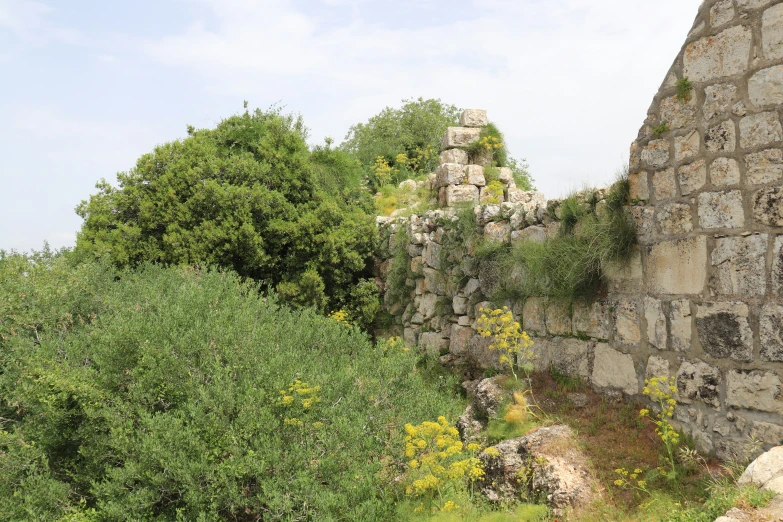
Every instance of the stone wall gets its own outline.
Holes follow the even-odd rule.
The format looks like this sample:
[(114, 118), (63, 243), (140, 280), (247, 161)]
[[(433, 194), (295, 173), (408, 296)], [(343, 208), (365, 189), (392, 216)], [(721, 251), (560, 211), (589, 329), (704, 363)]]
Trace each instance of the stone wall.
[[(647, 376), (675, 375), (679, 391), (676, 419), (695, 439), (701, 448), (724, 458), (739, 450), (750, 433), (772, 446), (783, 442), (783, 148), (783, 2), (767, 0), (705, 0), (684, 46), (653, 101), (644, 124), (631, 148), (629, 181), (633, 203), (627, 210), (637, 224), (639, 246), (628, 264), (606, 271), (607, 293), (588, 302), (565, 305), (537, 298), (507, 304), (534, 338), (539, 369), (553, 364), (565, 372), (585, 377), (597, 390), (639, 397)], [(441, 355), (443, 362), (481, 369), (497, 366), (497, 357), (486, 349), (488, 342), (475, 334), (476, 311), (486, 304), (486, 284), (478, 271), (458, 282), (442, 267), (444, 238), (455, 215), (449, 205), (473, 201), (481, 235), (497, 242), (544, 241), (558, 232), (558, 201), (518, 190), (506, 181), (502, 204), (481, 204), (480, 166), (470, 166), (457, 147), (475, 140), (487, 116), (480, 111), (467, 111), (461, 128), (448, 129), (442, 161), (434, 182), (446, 208), (407, 218), (378, 218), (383, 247), (378, 265), (382, 280), (388, 275), (394, 243), (404, 236), (410, 264), (410, 300), (402, 303), (386, 300), (387, 309), (399, 317), (406, 341)]]

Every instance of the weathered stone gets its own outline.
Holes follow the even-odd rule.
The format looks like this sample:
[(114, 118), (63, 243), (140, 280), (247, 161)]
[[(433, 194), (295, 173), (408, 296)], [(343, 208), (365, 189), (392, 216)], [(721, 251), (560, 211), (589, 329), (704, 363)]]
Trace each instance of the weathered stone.
[(708, 152), (721, 152), (730, 153), (734, 151), (736, 147), (736, 134), (735, 125), (732, 120), (726, 120), (719, 125), (709, 128), (705, 134), (705, 147)]
[(478, 165), (468, 165), (466, 169), (467, 184), (474, 185), (481, 187), (485, 186), (486, 182), (484, 174), (484, 168)]
[(497, 222), (492, 222), (487, 224), (484, 228), (484, 239), (487, 241), (497, 243), (504, 243), (510, 240), (511, 232), (510, 224), (506, 221), (501, 221)]
[(552, 364), (560, 371), (564, 374), (574, 376), (589, 377), (589, 353), (591, 345), (587, 342), (572, 338), (553, 338), (549, 344), (550, 356)]
[(698, 335), (703, 351), (715, 358), (721, 359), (728, 358), (742, 362), (750, 362), (753, 357), (753, 335), (749, 323), (749, 310), (747, 304), (739, 302), (715, 302), (697, 305), (696, 324)]
[(417, 257), (422, 255), (424, 247), (422, 245), (410, 244), (409, 244), (406, 249), (410, 257), (413, 258)]
[(459, 149), (449, 149), (441, 152), (439, 158), (440, 164), (450, 163), (453, 164), (467, 165), (469, 162), (469, 156), (466, 150)]
[(572, 331), (572, 324), (570, 306), (566, 303), (561, 303), (551, 302), (546, 308), (546, 326), (547, 332), (551, 335), (571, 335)]
[(710, 174), (710, 182), (716, 186), (723, 186), (740, 184), (740, 174), (739, 165), (736, 160), (729, 158), (717, 158), (712, 163), (709, 170)]
[(445, 149), (463, 147), (479, 140), (481, 129), (477, 128), (455, 127), (449, 127), (444, 136), (442, 143), (442, 148)]
[(695, 156), (700, 152), (700, 136), (698, 130), (692, 130), (691, 132), (682, 136), (675, 137), (675, 159), (677, 162), (686, 160)]
[(683, 75), (695, 82), (704, 82), (741, 73), (747, 70), (749, 61), (752, 42), (752, 31), (749, 27), (737, 26), (725, 30), (714, 36), (702, 38), (688, 45), (685, 49), (683, 59)]
[(661, 233), (667, 235), (673, 235), (687, 233), (693, 230), (691, 209), (690, 205), (676, 203), (672, 203), (662, 207), (659, 213), (657, 213), (656, 217)]
[(468, 303), (469, 301), (467, 297), (454, 296), (452, 302), (452, 309), (456, 315), (464, 315), (468, 313)]
[(777, 296), (783, 296), (783, 236), (779, 236), (775, 238), (775, 242), (773, 247), (772, 260), (773, 258), (772, 267), (771, 280), (773, 293)]
[(527, 241), (539, 243), (544, 243), (547, 239), (546, 228), (539, 226), (532, 226), (524, 229), (512, 232), (511, 236), (511, 240), (513, 244)]
[(648, 177), (647, 172), (640, 172), (638, 173), (633, 173), (629, 174), (628, 179), (630, 196), (632, 200), (649, 200)]
[(644, 313), (647, 326), (647, 339), (650, 344), (661, 350), (665, 350), (667, 342), (667, 333), (666, 318), (664, 314), (661, 301), (645, 295), (644, 302)]
[(737, 88), (732, 84), (720, 84), (716, 85), (705, 87), (705, 102), (702, 109), (705, 119), (710, 120), (714, 117), (728, 112), (736, 96)]
[(426, 265), (435, 269), (441, 269), (441, 246), (434, 242), (430, 241), (426, 245), (424, 249), (422, 258)]
[(424, 332), (419, 337), (419, 346), (425, 350), (430, 356), (440, 356), (449, 352), (449, 340), (442, 337), (440, 333), (434, 332)]
[(743, 149), (749, 149), (755, 147), (768, 145), (772, 143), (780, 141), (783, 136), (783, 131), (777, 112), (763, 112), (765, 113), (754, 114), (746, 116), (740, 120), (740, 144)]
[(408, 179), (403, 181), (398, 185), (399, 189), (411, 192), (415, 191), (418, 187), (416, 180)]
[(453, 163), (443, 163), (436, 170), (436, 174), (437, 178), (436, 182), (438, 187), (444, 187), (450, 185), (458, 185), (463, 183), (465, 175), (466, 166), (461, 164)]
[(783, 104), (783, 66), (778, 65), (759, 71), (751, 77), (748, 83), (748, 93), (751, 101), (756, 107), (760, 107), (770, 105), (778, 105)]
[(485, 110), (473, 109), (465, 109), (460, 116), (460, 124), (464, 127), (485, 127), (488, 123), (487, 114)]
[(580, 301), (576, 301), (573, 306), (573, 334), (579, 336), (585, 336), (597, 339), (608, 339), (609, 335), (609, 318), (607, 312), (605, 302), (597, 301), (591, 303)]
[(664, 201), (676, 197), (676, 181), (673, 167), (665, 170), (656, 172), (653, 175), (653, 189), (656, 201)]
[[(754, 421), (750, 433), (757, 439), (768, 444), (779, 446), (783, 441), (783, 426), (764, 422)], [(781, 472), (783, 472), (783, 468), (781, 468)]]
[(653, 168), (661, 168), (666, 166), (670, 158), (669, 142), (666, 140), (653, 140), (642, 150), (641, 155), (642, 162), (646, 165)]
[[(486, 443), (485, 438), (482, 434), (482, 431), (485, 427), (485, 423), (477, 419), (471, 403), (466, 408), (465, 412), (459, 417), (455, 425), (459, 432), (461, 440), (465, 443), (469, 443), (476, 442), (482, 445)], [(463, 383), (463, 387), (465, 387), (465, 383)]]
[(726, 386), (726, 404), (731, 407), (748, 409), (783, 414), (783, 391), (779, 377), (776, 373), (767, 371), (752, 371), (732, 370), (727, 373)]
[(509, 185), (514, 182), (513, 171), (507, 167), (503, 167), (499, 169), (498, 179), (505, 185)]
[(652, 355), (648, 359), (645, 372), (645, 379), (650, 379), (656, 377), (663, 379), (668, 379), (671, 375), (670, 362), (662, 357)]
[(736, 0), (737, 6), (743, 9), (754, 9), (765, 6), (776, 0)]
[(437, 305), (438, 300), (438, 296), (430, 293), (425, 293), (421, 298), (419, 302), (418, 311), (423, 317), (425, 321), (432, 318), (435, 316)]
[(483, 204), (474, 208), (474, 213), (477, 219), (477, 224), (480, 226), (484, 226), (488, 223), (500, 219), (501, 212), (501, 208), (499, 204)]
[(636, 227), (637, 239), (640, 244), (649, 244), (654, 240), (655, 222), (654, 217), (655, 215), (653, 206), (643, 206), (635, 205), (630, 208), (630, 213)]
[(745, 222), (743, 205), (742, 200), (742, 192), (738, 190), (734, 190), (726, 192), (710, 192), (698, 194), (698, 211), (700, 226), (705, 229), (728, 228), (739, 228), (743, 227)]
[(685, 196), (688, 195), (702, 188), (706, 183), (706, 165), (704, 160), (700, 160), (690, 164), (681, 166), (678, 169), (681, 195)]
[(410, 347), (414, 347), (418, 345), (418, 331), (413, 328), (404, 328), (403, 333), (403, 341), (405, 345)]
[(632, 356), (612, 349), (608, 344), (598, 343), (595, 347), (595, 353), (593, 370), (592, 375), (592, 384), (600, 388), (608, 388), (617, 389), (628, 395), (634, 395), (638, 393), (638, 380), (635, 369)]
[(694, 124), (696, 119), (696, 115), (698, 110), (696, 103), (695, 97), (691, 97), (691, 99), (684, 103), (676, 96), (672, 96), (662, 100), (659, 107), (659, 113), (661, 121), (666, 122), (668, 127), (673, 130), (679, 129)]
[(523, 309), (523, 326), (525, 331), (532, 335), (546, 335), (545, 312), (545, 306), (543, 300), (539, 298), (528, 298), (525, 302)]
[(744, 102), (742, 101), (736, 103), (736, 104), (732, 106), (732, 113), (736, 115), (741, 117), (746, 115), (747, 113), (747, 108)]
[(465, 296), (469, 297), (477, 292), (480, 288), (480, 283), (479, 279), (471, 278), (466, 284), (461, 293)]
[(720, 0), (710, 9), (710, 24), (712, 28), (717, 28), (728, 23), (734, 19), (736, 13), (733, 5), (732, 0)]
[(425, 266), (422, 271), (424, 277), (425, 287), (426, 291), (441, 295), (445, 294), (445, 281), (439, 271)]
[(765, 11), (762, 17), (762, 45), (765, 58), (770, 59), (776, 59), (783, 58), (783, 6), (777, 5)]
[(489, 369), (502, 370), (506, 365), (500, 362), (501, 352), (490, 348), (494, 341), (493, 337), (486, 337), (476, 334), (471, 339), (469, 347), (469, 360), (471, 365), (476, 368), (483, 370)]
[(689, 404), (696, 401), (704, 402), (717, 408), (720, 406), (719, 389), (721, 379), (721, 375), (719, 370), (701, 361), (697, 360), (693, 362), (686, 361), (682, 363), (677, 373), (676, 381), (678, 390), (677, 394), (680, 402), (685, 404)]
[(636, 293), (641, 292), (643, 285), (643, 274), (641, 254), (640, 248), (636, 247), (631, 251), (630, 257), (624, 261), (615, 261), (607, 263), (604, 269), (604, 275), (609, 289), (614, 292), (623, 293)]
[(479, 189), (472, 185), (451, 185), (444, 188), (445, 192), (445, 200), (446, 206), (452, 207), (462, 203), (469, 203), (474, 205), (479, 202)]
[(475, 417), (478, 419), (488, 420), (496, 416), (502, 403), (506, 396), (505, 392), (498, 382), (497, 378), (487, 378), (480, 381), (476, 387), (475, 394), (471, 403)]
[(753, 217), (759, 223), (766, 225), (779, 227), (783, 226), (783, 188), (777, 187), (758, 190), (754, 193), (752, 201), (753, 205)]
[(762, 307), (760, 317), (760, 353), (762, 360), (774, 362), (783, 362), (783, 306), (772, 303), (767, 303)]
[(615, 341), (625, 344), (634, 344), (639, 343), (641, 339), (641, 335), (639, 323), (639, 315), (636, 302), (626, 299), (619, 299), (614, 304), (614, 309), (613, 313), (614, 319), (614, 325)]
[[(664, 241), (650, 247), (647, 263), (649, 288), (652, 293), (667, 294), (698, 294), (703, 291), (706, 278), (706, 270), (707, 254), (706, 239), (703, 235), (698, 237), (671, 241)], [(678, 260), (674, 264), (672, 260)]]
[(750, 184), (764, 184), (780, 180), (783, 175), (783, 151), (780, 149), (770, 149), (759, 152), (746, 155), (745, 160), (747, 172), (747, 182)]
[(711, 261), (716, 270), (710, 284), (715, 293), (725, 295), (764, 295), (766, 291), (766, 255), (768, 243), (768, 236), (764, 234), (745, 237), (734, 237), (720, 238), (716, 240), (716, 245), (711, 254)]
[(474, 333), (472, 328), (460, 326), (455, 324), (452, 328), (450, 339), (449, 353), (455, 356), (465, 356), (468, 352), (470, 341)]

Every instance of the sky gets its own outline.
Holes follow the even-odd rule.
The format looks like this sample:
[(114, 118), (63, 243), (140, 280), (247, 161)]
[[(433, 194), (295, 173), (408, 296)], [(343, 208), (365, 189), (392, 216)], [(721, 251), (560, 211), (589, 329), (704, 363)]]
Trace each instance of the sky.
[(511, 156), (527, 159), (539, 190), (551, 198), (588, 185), (607, 186), (624, 163), (649, 106), (686, 37), (702, 0), (263, 0), (0, 0), (0, 249), (39, 250), (46, 240), (53, 248), (73, 246), (81, 221), (73, 209), (93, 192), (101, 177), (116, 184), (116, 174), (132, 168), (137, 158), (162, 143), (185, 138), (187, 125), (205, 129), (242, 110), (244, 100), (263, 109), (276, 105), (303, 115), (313, 146), (330, 137), (340, 144), (350, 127), (407, 98), (436, 98), (459, 107), (484, 109), (503, 132)]

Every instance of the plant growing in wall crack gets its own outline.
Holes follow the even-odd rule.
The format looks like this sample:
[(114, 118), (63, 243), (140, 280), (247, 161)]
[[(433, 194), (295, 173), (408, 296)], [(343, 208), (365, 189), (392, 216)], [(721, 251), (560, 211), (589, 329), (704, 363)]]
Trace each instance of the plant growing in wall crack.
[(512, 313), (507, 307), (492, 310), (483, 308), (479, 310), (480, 314), (477, 331), (483, 337), (494, 337), (488, 349), (502, 352), (498, 361), (503, 365), (507, 365), (516, 379), (518, 379), (515, 369), (515, 362), (526, 373), (532, 372), (533, 367), (532, 362), (536, 355), (531, 349), (533, 343), (527, 333), (521, 330), (519, 322), (515, 321)]

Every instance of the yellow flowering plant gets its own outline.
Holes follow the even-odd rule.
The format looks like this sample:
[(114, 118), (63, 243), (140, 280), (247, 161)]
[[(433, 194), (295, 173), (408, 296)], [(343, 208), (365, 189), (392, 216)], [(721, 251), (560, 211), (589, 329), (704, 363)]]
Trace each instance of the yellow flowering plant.
[(515, 357), (516, 365), (528, 372), (532, 370), (532, 361), (537, 357), (531, 349), (533, 342), (525, 331), (521, 330), (520, 323), (514, 320), (512, 312), (507, 307), (492, 310), (484, 308), (479, 309), (478, 327), (477, 331), (483, 337), (494, 337), (488, 349), (502, 352), (498, 361), (503, 365), (507, 365), (516, 379), (518, 379), (515, 369)]
[[(321, 397), (319, 396), (320, 386), (311, 386), (310, 384), (299, 379), (295, 379), (286, 389), (281, 390), (277, 403), (284, 411), (284, 415), (283, 424), (286, 426), (301, 427), (305, 425), (303, 418), (313, 411), (316, 405), (321, 402)], [(314, 422), (311, 427), (318, 428), (324, 425), (320, 422)]]
[(649, 495), (649, 490), (647, 486), (647, 482), (642, 478), (644, 472), (641, 468), (636, 468), (631, 471), (624, 468), (619, 468), (614, 471), (619, 477), (614, 481), (614, 485), (620, 488), (628, 490), (636, 490), (637, 492), (644, 493)]
[(349, 315), (345, 309), (341, 309), (337, 311), (332, 311), (328, 316), (336, 321), (342, 325), (346, 326), (350, 326)]
[(656, 433), (662, 441), (667, 451), (666, 460), (671, 470), (666, 475), (671, 481), (677, 477), (674, 451), (680, 440), (680, 435), (671, 422), (677, 403), (673, 396), (677, 393), (676, 381), (674, 377), (661, 376), (645, 380), (645, 386), (642, 393), (649, 397), (660, 409), (654, 417), (649, 409), (640, 410), (640, 417), (649, 418), (656, 427)]

